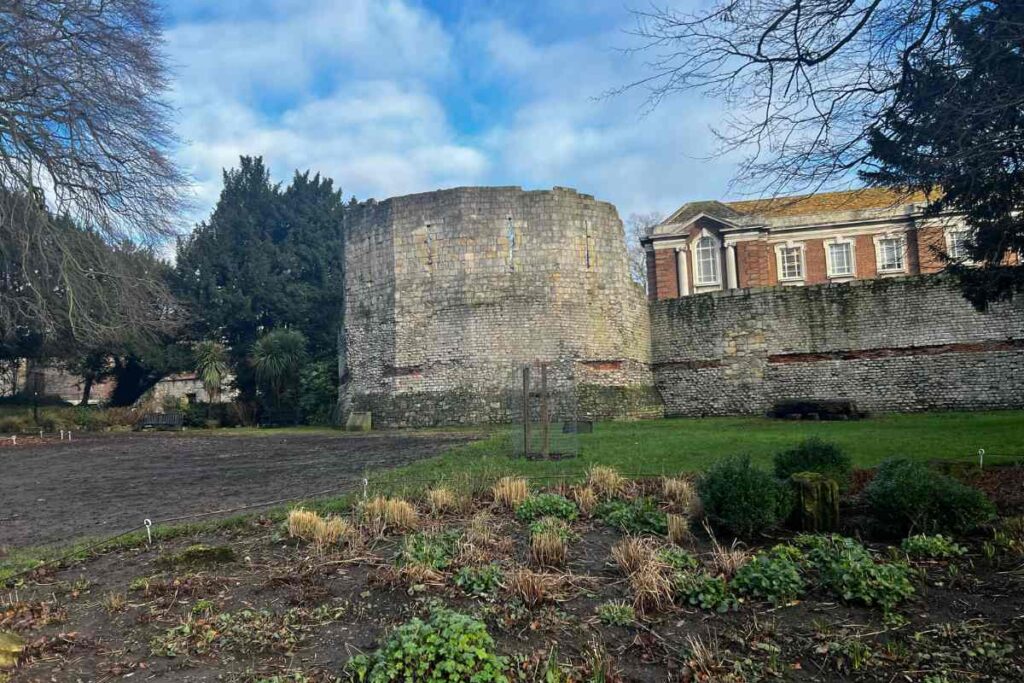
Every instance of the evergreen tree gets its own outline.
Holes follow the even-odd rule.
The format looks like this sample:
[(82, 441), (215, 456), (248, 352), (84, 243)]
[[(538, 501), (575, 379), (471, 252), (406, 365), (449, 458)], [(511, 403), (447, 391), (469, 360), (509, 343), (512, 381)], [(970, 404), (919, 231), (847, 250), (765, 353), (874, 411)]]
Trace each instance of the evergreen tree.
[(209, 220), (199, 225), (189, 237), (179, 243), (177, 263), (179, 294), (192, 311), (194, 338), (224, 341), (242, 400), (256, 398), (257, 380), (247, 357), (255, 342), (266, 332), (285, 327), (301, 332), (308, 340), (308, 353), (314, 360), (336, 356), (337, 331), (342, 316), (342, 198), (330, 179), (298, 172), (285, 190), (273, 183), (261, 157), (241, 157), (239, 168), (224, 172), (224, 189)]

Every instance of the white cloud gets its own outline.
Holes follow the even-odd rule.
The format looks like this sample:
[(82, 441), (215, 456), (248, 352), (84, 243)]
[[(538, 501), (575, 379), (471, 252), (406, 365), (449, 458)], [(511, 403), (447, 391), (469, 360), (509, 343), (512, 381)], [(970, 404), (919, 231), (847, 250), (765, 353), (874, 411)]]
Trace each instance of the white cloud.
[[(178, 157), (197, 179), (197, 204), (203, 217), (212, 206), (220, 190), (222, 168), (234, 166), (241, 154), (264, 155), (276, 179), (287, 180), (294, 169), (311, 169), (330, 176), (350, 194), (376, 198), (466, 184), (522, 185), (530, 188), (569, 185), (617, 204), (623, 216), (635, 211), (670, 211), (687, 199), (721, 197), (733, 164), (698, 160), (711, 149), (708, 125), (717, 115), (713, 103), (672, 99), (645, 118), (640, 91), (605, 99), (601, 94), (636, 77), (639, 66), (616, 49), (628, 39), (604, 19), (602, 31), (587, 33), (577, 23), (571, 36), (547, 30), (545, 39), (475, 8), (473, 17), (446, 26), (423, 6), (400, 0), (254, 0), (241, 9), (202, 4), (203, 18), (174, 26), (168, 33), (168, 48), (179, 75), (173, 100), (180, 110), (179, 132), (186, 142)], [(622, 25), (630, 21), (622, 9)]]

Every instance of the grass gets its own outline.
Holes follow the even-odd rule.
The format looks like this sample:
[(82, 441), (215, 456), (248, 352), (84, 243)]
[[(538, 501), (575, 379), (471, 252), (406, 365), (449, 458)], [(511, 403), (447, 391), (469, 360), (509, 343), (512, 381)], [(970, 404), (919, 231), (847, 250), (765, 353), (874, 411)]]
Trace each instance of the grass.
[(855, 467), (873, 467), (887, 458), (896, 456), (923, 461), (938, 459), (977, 462), (978, 449), (986, 449), (986, 464), (1021, 462), (1024, 457), (1024, 411), (888, 414), (859, 421), (839, 422), (783, 421), (752, 417), (685, 419), (597, 423), (592, 434), (579, 434), (580, 456), (566, 461), (529, 461), (511, 457), (507, 434), (497, 432), (485, 440), (454, 448), (442, 455), (392, 471), (393, 478), (429, 478), (434, 480), (492, 482), (496, 477), (512, 474), (535, 477), (569, 475), (583, 477), (595, 465), (615, 467), (627, 476), (670, 474), (701, 471), (724, 455), (747, 453), (767, 468), (774, 453), (811, 436), (834, 442), (850, 454)]
[[(750, 417), (658, 420), (635, 422), (612, 422), (596, 424), (593, 434), (580, 434), (580, 457), (561, 461), (530, 461), (511, 457), (510, 439), (506, 430), (490, 428), (483, 440), (453, 448), (441, 455), (370, 476), (372, 495), (419, 495), (433, 484), (442, 483), (456, 491), (477, 492), (488, 490), (502, 476), (552, 477), (552, 484), (560, 477), (575, 477), (582, 482), (593, 465), (613, 466), (627, 476), (648, 475), (653, 476), (700, 471), (725, 454), (748, 453), (768, 468), (772, 454), (812, 435), (838, 444), (850, 454), (855, 467), (873, 467), (888, 457), (899, 456), (922, 461), (941, 459), (976, 462), (978, 448), (986, 449), (986, 463), (1024, 463), (1024, 411), (888, 414), (855, 422), (792, 422)], [(12, 549), (0, 561), (0, 581), (43, 560), (64, 554), (51, 548)], [(164, 538), (245, 523), (252, 516), (237, 516), (225, 519), (154, 529), (154, 536)], [(307, 508), (325, 513), (347, 511), (355, 498), (352, 494), (306, 504)], [(320, 428), (270, 430), (228, 429), (203, 432), (222, 435), (317, 433)], [(106, 545), (104, 549), (145, 543), (145, 532), (138, 532)], [(284, 520), (288, 506), (262, 512), (274, 520)], [(71, 549), (88, 547), (87, 541), (80, 541)]]

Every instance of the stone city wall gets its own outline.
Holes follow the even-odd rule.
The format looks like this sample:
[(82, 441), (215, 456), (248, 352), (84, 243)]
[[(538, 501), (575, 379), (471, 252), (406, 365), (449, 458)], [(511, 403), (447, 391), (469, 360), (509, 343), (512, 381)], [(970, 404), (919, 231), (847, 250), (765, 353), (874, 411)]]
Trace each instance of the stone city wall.
[(651, 303), (652, 367), (668, 415), (721, 415), (766, 413), (777, 400), (851, 398), (860, 409), (875, 412), (1024, 408), (1024, 299), (994, 305), (986, 314), (974, 310), (948, 279), (936, 275), (800, 287), (780, 287), (713, 293)]

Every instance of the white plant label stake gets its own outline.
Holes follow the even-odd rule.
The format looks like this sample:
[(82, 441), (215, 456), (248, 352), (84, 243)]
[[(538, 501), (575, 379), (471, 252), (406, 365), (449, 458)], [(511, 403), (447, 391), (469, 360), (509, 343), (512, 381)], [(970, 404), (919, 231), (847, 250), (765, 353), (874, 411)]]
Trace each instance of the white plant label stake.
[(152, 521), (148, 518), (144, 519), (144, 523), (147, 533), (148, 544), (151, 545), (152, 543), (152, 535), (151, 531), (152, 525)]

